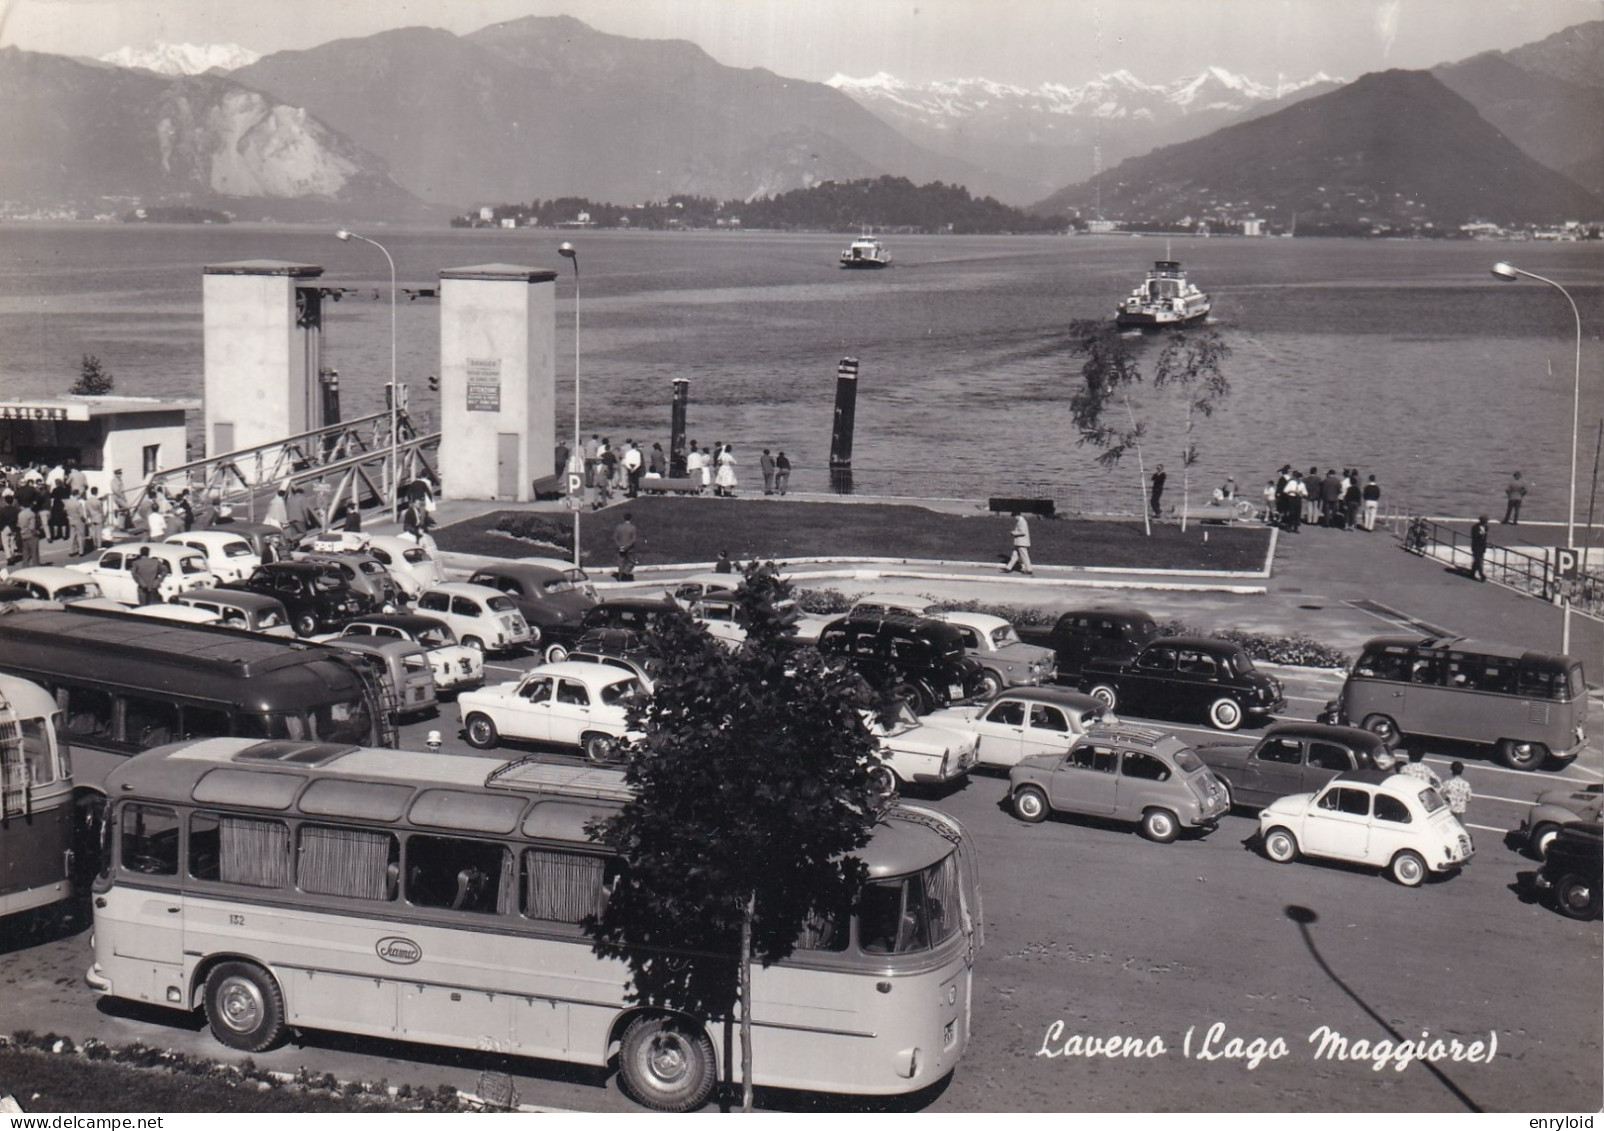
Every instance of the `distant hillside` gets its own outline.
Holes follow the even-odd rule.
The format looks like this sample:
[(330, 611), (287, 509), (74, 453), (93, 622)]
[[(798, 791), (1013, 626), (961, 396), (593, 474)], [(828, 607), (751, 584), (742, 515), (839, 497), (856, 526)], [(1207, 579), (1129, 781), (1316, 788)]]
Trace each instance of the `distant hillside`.
[(133, 205), (192, 205), (288, 219), (327, 213), (329, 206), (363, 202), (392, 215), (417, 211), (418, 202), (390, 181), (381, 162), (300, 109), (214, 76), (170, 77), (9, 48), (0, 50), (0, 199), (11, 207), (74, 207), (120, 213)]
[(1096, 208), (1107, 218), (1135, 221), (1258, 215), (1285, 229), (1296, 214), (1298, 231), (1391, 229), (1408, 231), (1451, 228), (1476, 219), (1511, 225), (1604, 217), (1604, 201), (1523, 153), (1464, 100), (1427, 72), (1397, 70), (1367, 75), (1348, 86), (1269, 115), (1220, 130), (1206, 138), (1169, 147), (1129, 160), (1092, 181), (1061, 190), (1030, 210), (1089, 214)]
[(598, 33), (575, 19), (531, 17), (492, 26), (464, 37), (416, 27), (266, 57), (230, 76), (278, 99), (293, 100), (385, 159), (401, 185), (426, 200), (464, 204), (569, 195), (624, 202), (659, 200), (678, 194), (744, 199), (807, 185), (893, 173), (919, 180), (943, 180), (991, 193), (999, 181), (966, 162), (928, 152), (824, 84), (785, 79), (766, 71), (725, 67), (688, 42), (638, 40)]
[(1568, 28), (1539, 42), (1505, 52), (1489, 52), (1458, 63), (1437, 67), (1432, 73), (1471, 104), (1524, 152), (1596, 193), (1604, 193), (1604, 20)]

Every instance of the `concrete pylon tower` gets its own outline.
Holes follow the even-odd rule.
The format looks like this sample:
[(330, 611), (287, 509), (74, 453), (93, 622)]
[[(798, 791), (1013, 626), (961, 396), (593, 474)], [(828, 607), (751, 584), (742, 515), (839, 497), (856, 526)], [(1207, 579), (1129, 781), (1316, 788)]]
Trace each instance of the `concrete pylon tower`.
[(271, 260), (254, 260), (206, 266), (203, 286), (205, 450), (209, 456), (265, 444), (322, 426), (323, 402), (318, 376), (321, 368), (322, 292), (316, 282), (323, 273), (322, 266)]
[(505, 264), (487, 264), (440, 271), (441, 440), (438, 458), (444, 496), (457, 499), (501, 499), (531, 501), (533, 480), (551, 473), (555, 440), (555, 272)]

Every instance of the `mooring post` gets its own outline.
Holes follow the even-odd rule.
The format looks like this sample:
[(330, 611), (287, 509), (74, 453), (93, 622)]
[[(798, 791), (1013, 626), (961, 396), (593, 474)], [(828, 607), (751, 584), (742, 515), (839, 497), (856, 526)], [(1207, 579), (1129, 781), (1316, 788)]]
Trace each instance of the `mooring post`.
[(852, 456), (858, 371), (857, 358), (844, 358), (839, 361), (830, 458), (831, 489), (836, 493), (849, 494), (853, 492), (852, 473)]
[(687, 475), (687, 445), (686, 441), (689, 380), (685, 378), (676, 378), (672, 380), (671, 431), (669, 477), (682, 478)]

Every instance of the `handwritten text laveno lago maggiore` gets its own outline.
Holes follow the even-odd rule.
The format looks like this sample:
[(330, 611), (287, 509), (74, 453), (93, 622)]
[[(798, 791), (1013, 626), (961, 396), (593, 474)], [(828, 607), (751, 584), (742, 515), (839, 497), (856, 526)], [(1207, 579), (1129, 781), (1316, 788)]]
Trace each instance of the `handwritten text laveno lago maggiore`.
[[(1252, 1071), (1267, 1061), (1278, 1061), (1291, 1055), (1292, 1049), (1283, 1037), (1243, 1037), (1230, 1035), (1224, 1023), (1218, 1021), (1199, 1033), (1197, 1025), (1189, 1027), (1175, 1050), (1159, 1035), (1147, 1037), (1115, 1035), (1067, 1034), (1065, 1023), (1057, 1019), (1048, 1026), (1036, 1056), (1051, 1059), (1151, 1059), (1171, 1057), (1178, 1051), (1183, 1060), (1231, 1062)], [(1436, 1038), (1423, 1029), (1418, 1038), (1374, 1040), (1348, 1037), (1323, 1023), (1309, 1033), (1305, 1041), (1311, 1060), (1341, 1062), (1368, 1062), (1374, 1072), (1389, 1068), (1402, 1073), (1411, 1063), (1447, 1061), (1488, 1064), (1497, 1052), (1497, 1031), (1490, 1032), (1488, 1040), (1467, 1042), (1454, 1038)]]

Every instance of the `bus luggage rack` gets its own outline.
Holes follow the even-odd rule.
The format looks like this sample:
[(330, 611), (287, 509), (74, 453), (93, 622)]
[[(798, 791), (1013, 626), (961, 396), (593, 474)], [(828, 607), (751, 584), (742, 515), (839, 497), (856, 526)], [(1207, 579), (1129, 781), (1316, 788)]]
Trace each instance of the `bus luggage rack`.
[(623, 771), (615, 768), (561, 765), (537, 761), (533, 756), (506, 763), (487, 774), (484, 788), (501, 790), (620, 801), (628, 801), (634, 799), (635, 791), (626, 785)]

